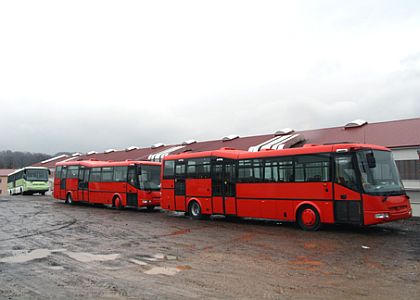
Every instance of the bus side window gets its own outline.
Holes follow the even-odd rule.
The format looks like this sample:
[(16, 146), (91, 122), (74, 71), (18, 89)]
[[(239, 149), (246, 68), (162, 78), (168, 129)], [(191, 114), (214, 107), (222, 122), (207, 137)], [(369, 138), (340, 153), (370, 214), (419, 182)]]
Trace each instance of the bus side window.
[(66, 179), (67, 177), (67, 168), (65, 167), (63, 168), (62, 169), (60, 178), (62, 179)]
[(187, 161), (187, 165), (186, 170), (188, 179), (189, 178), (197, 178), (201, 179), (206, 178), (210, 178), (210, 158), (199, 158), (195, 159), (190, 159)]
[(175, 166), (175, 177), (178, 178), (185, 178), (186, 176), (186, 162), (184, 161), (178, 161)]
[(79, 189), (83, 189), (84, 188), (84, 184), (83, 180), (85, 175), (85, 169), (84, 167), (80, 167), (79, 171), (78, 180), (78, 187)]
[(254, 180), (253, 175), (252, 160), (246, 159), (248, 160), (239, 160), (238, 165), (238, 182), (251, 182)]
[(87, 182), (89, 181), (89, 177), (90, 169), (88, 168), (86, 168), (85, 171), (84, 181)]
[(283, 160), (278, 162), (279, 182), (294, 182), (295, 178), (293, 170), (293, 162), (292, 158), (288, 158), (288, 160)]
[(136, 186), (136, 167), (132, 166), (131, 165), (128, 169), (128, 171), (127, 180), (130, 185)]
[(126, 182), (127, 180), (127, 167), (123, 166), (119, 166), (121, 167), (114, 167), (114, 171), (113, 180), (115, 182)]
[(197, 178), (197, 160), (195, 159), (189, 159), (187, 162), (187, 177), (190, 178)]
[(166, 179), (171, 179), (174, 177), (175, 169), (175, 161), (173, 160), (165, 160), (164, 163), (164, 167), (163, 178)]
[(302, 155), (296, 157), (295, 166), (295, 182), (327, 182), (330, 180), (329, 171), (329, 162), (330, 158), (326, 155)]
[(79, 168), (78, 166), (69, 166), (67, 170), (67, 178), (78, 178), (78, 174)]
[(90, 169), (89, 168), (85, 168), (84, 177), (83, 179), (84, 183), (84, 188), (88, 188), (88, 184), (89, 180)]
[(263, 165), (263, 160), (259, 159), (253, 159), (251, 160), (248, 159), (244, 160), (239, 160), (238, 165), (238, 182), (246, 182), (250, 183), (255, 182), (262, 182), (263, 180), (263, 174), (264, 170)]
[(113, 179), (114, 168), (112, 167), (104, 167), (102, 168), (101, 177), (101, 182), (111, 182)]
[(208, 158), (203, 158), (201, 161), (202, 164), (197, 167), (197, 174), (198, 178), (210, 178), (211, 176), (211, 167), (210, 162), (211, 164), (211, 160), (208, 156)]
[(81, 167), (79, 173), (79, 182), (83, 181), (84, 176), (85, 172), (84, 170), (86, 169), (83, 167)]
[(260, 159), (254, 159), (252, 160), (253, 168), (253, 182), (262, 182), (263, 180), (263, 161)]
[(358, 188), (357, 179), (354, 167), (351, 156), (337, 156), (339, 157), (335, 157), (335, 183), (336, 183), (357, 191), (359, 190)]
[(60, 179), (61, 179), (61, 174), (62, 168), (61, 166), (57, 166), (56, 169), (55, 174), (55, 178)]
[(92, 182), (100, 182), (101, 172), (101, 168), (92, 168), (90, 174), (90, 176), (89, 181)]

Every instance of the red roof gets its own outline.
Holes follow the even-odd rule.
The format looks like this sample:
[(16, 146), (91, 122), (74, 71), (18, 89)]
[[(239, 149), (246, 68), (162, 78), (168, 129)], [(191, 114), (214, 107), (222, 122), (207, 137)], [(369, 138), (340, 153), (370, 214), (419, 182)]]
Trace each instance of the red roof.
[(32, 166), (37, 167), (53, 168), (54, 168), (56, 163), (59, 162), (66, 160), (71, 159), (71, 157), (67, 155), (59, 155), (61, 156), (54, 157), (50, 159), (32, 165)]
[(0, 169), (0, 177), (5, 177), (7, 176), (15, 171), (15, 169)]
[[(411, 147), (416, 147), (420, 146), (420, 135), (417, 131), (420, 126), (420, 118), (411, 119), (373, 123), (364, 125), (360, 127), (349, 128), (339, 127), (310, 130), (295, 132), (303, 135), (305, 139), (305, 144), (316, 144), (347, 143), (358, 143), (380, 145), (388, 148)], [(247, 151), (251, 146), (257, 145), (274, 137), (274, 134), (245, 137), (223, 142), (222, 140), (199, 142), (188, 146), (172, 153), (180, 153), (188, 151), (196, 152), (199, 151), (208, 151), (225, 147), (231, 147), (239, 150), (243, 150)]]
[(313, 130), (303, 131), (299, 132), (306, 138), (308, 143), (322, 144), (329, 143), (335, 143), (346, 142), (372, 144), (384, 146), (389, 148), (412, 147), (420, 146), (420, 135), (417, 130), (420, 128), (420, 118), (413, 119), (409, 119), (374, 123), (363, 125), (365, 126), (344, 129), (344, 127), (339, 127)]
[(82, 161), (75, 161), (63, 162), (57, 163), (57, 166), (65, 166), (80, 165), (88, 167), (96, 167), (125, 166), (133, 164), (152, 165), (160, 166), (162, 164), (158, 162), (144, 161), (106, 161), (88, 160), (84, 160)]
[[(294, 132), (303, 135), (306, 144), (321, 144), (342, 143), (373, 144), (391, 148), (420, 147), (420, 135), (417, 130), (420, 128), (420, 118), (409, 119), (366, 124), (362, 126), (350, 128), (338, 127), (309, 130)], [(218, 140), (199, 142), (188, 145), (172, 152), (169, 154), (174, 154), (186, 152), (199, 152), (216, 150), (225, 147), (229, 147), (246, 151), (251, 147), (262, 143), (274, 137), (274, 132), (271, 134), (244, 137), (226, 141)], [(79, 160), (85, 160), (94, 159), (106, 161), (111, 160), (115, 161), (130, 160), (148, 160), (149, 155), (158, 153), (177, 145), (169, 145), (156, 148), (149, 148), (137, 149), (129, 151), (125, 150), (116, 151), (108, 153), (100, 153), (89, 155), (84, 155), (70, 159)], [(44, 166), (52, 169), (58, 160), (44, 164), (38, 163), (33, 166)]]
[(104, 161), (112, 160), (116, 161), (127, 160), (147, 160), (149, 155), (160, 152), (173, 146), (163, 146), (156, 148), (146, 148), (131, 150), (130, 151), (124, 150), (120, 150), (112, 152), (106, 153), (100, 153), (88, 155), (83, 155), (77, 158), (77, 160), (85, 160), (94, 159)]

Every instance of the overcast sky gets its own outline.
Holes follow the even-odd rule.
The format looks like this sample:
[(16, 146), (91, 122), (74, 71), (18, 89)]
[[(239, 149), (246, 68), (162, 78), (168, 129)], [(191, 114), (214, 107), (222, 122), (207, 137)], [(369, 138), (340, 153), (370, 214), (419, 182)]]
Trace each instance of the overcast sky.
[(282, 128), (311, 129), (344, 125), (348, 121), (359, 118), (372, 122), (416, 117), (420, 117), (420, 1), (367, 1), (243, 1), (178, 1), (13, 1), (0, 1), (0, 149), (38, 151), (53, 154), (59, 151), (102, 151), (108, 148), (124, 148), (128, 146), (149, 146), (154, 143), (178, 143), (188, 139), (206, 140), (217, 139), (229, 134), (249, 135), (270, 133)]

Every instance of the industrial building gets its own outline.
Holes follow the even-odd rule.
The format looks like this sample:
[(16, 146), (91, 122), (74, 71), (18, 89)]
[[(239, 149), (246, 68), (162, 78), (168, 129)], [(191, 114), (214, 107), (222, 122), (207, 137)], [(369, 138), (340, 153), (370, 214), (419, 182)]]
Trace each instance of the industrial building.
[(165, 155), (187, 152), (195, 152), (219, 149), (225, 147), (249, 151), (258, 151), (264, 149), (282, 149), (301, 146), (307, 144), (356, 143), (376, 144), (390, 148), (393, 152), (403, 183), (410, 198), (415, 216), (420, 216), (420, 135), (417, 131), (420, 127), (420, 118), (371, 123), (361, 120), (355, 120), (338, 127), (299, 131), (288, 128), (280, 129), (268, 134), (255, 136), (241, 137), (237, 135), (228, 135), (216, 140), (199, 142), (192, 139), (173, 145), (166, 145), (162, 143), (155, 144), (148, 148), (141, 148), (132, 146), (122, 150), (110, 149), (101, 152), (91, 151), (85, 154), (76, 153), (71, 156), (64, 155), (41, 162), (35, 165), (47, 167), (54, 171), (55, 162), (62, 161), (91, 159), (104, 160), (144, 160), (161, 161)]
[(15, 171), (14, 169), (0, 169), (0, 196), (7, 195), (8, 195), (8, 190), (7, 186), (8, 180), (8, 174), (9, 174)]

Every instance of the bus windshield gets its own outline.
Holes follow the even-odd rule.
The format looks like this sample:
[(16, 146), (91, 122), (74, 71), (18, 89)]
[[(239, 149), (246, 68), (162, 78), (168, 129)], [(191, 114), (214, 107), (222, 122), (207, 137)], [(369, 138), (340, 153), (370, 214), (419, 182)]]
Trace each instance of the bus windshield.
[(48, 170), (44, 169), (26, 169), (26, 180), (31, 181), (48, 181)]
[(141, 165), (139, 168), (138, 180), (139, 184), (139, 188), (143, 190), (160, 190), (160, 174), (161, 170), (160, 166), (150, 165)]
[(364, 150), (357, 153), (357, 159), (361, 174), (361, 178), (364, 191), (369, 194), (382, 195), (386, 196), (389, 195), (400, 195), (405, 193), (399, 175), (395, 162), (393, 159), (391, 152), (387, 151), (371, 150)]

